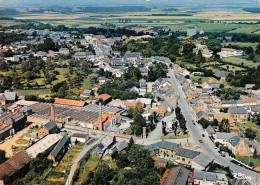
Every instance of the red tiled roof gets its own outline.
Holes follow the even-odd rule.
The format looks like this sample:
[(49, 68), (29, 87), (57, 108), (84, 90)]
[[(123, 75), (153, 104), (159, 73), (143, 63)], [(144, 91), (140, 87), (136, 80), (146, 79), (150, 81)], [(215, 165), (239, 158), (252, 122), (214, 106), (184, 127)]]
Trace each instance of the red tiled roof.
[(0, 166), (0, 179), (2, 179), (4, 175), (12, 176), (15, 172), (23, 167), (30, 162), (31, 158), (30, 157), (26, 151), (19, 151), (11, 158), (2, 164)]
[(164, 174), (160, 182), (160, 185), (163, 185), (165, 182), (167, 178), (169, 173), (170, 173), (171, 169), (167, 169)]
[(76, 90), (76, 93), (83, 94), (83, 90), (78, 90), (80, 89)]
[(55, 104), (70, 105), (74, 106), (83, 107), (84, 106), (86, 102), (84, 101), (73, 100), (65, 99), (59, 99), (59, 98), (55, 100)]
[(111, 98), (111, 96), (107, 94), (102, 94), (98, 96), (94, 99), (102, 99), (104, 101), (109, 100), (107, 99)]

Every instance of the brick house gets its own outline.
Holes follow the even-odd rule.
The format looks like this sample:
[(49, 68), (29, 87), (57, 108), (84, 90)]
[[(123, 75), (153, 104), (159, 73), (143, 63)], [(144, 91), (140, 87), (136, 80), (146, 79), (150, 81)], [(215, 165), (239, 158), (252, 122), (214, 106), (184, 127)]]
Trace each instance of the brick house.
[(41, 126), (38, 131), (38, 137), (41, 138), (47, 135), (57, 133), (58, 129), (56, 122), (52, 121), (49, 122)]
[(249, 156), (248, 151), (249, 153), (249, 147), (245, 140), (248, 140), (248, 138), (240, 138), (239, 136), (235, 136), (231, 138), (230, 137), (228, 144), (227, 144), (229, 149), (231, 150), (234, 155), (239, 154), (239, 156)]
[(248, 117), (248, 114), (245, 108), (241, 107), (233, 107), (231, 108), (230, 108), (228, 112), (229, 112), (235, 121), (242, 122), (247, 121)]
[(198, 154), (199, 156), (199, 152), (183, 148), (179, 148), (175, 154), (175, 161), (181, 164), (188, 165), (192, 166), (190, 165), (192, 165), (192, 161)]
[(159, 155), (163, 158), (170, 159), (174, 159), (175, 155), (175, 153), (176, 153), (179, 146), (178, 144), (170, 142), (163, 140), (160, 145), (159, 148)]

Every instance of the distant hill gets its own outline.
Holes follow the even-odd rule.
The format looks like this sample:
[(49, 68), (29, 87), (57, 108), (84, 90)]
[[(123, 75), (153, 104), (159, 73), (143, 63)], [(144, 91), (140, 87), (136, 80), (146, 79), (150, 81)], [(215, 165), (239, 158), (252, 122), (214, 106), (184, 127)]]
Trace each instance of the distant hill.
[(0, 8), (0, 15), (13, 15), (21, 13), (15, 10), (16, 9), (6, 8)]
[(112, 13), (116, 13), (133, 12), (146, 12), (151, 11), (151, 8), (149, 8), (142, 6), (116, 6), (114, 7), (81, 7), (81, 8), (84, 12), (95, 13), (108, 13), (106, 12)]
[(248, 12), (255, 13), (260, 13), (260, 7), (254, 7), (252, 8), (243, 8), (243, 10)]
[(165, 9), (161, 10), (163, 11), (177, 11), (179, 9), (173, 8), (167, 8)]

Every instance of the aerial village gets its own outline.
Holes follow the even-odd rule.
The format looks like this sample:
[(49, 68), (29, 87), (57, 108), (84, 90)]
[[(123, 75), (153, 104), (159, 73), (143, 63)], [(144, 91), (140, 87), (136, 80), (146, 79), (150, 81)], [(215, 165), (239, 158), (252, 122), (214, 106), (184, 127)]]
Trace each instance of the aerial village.
[[(52, 58), (69, 55), (74, 59), (81, 61), (90, 61), (93, 68), (110, 73), (117, 78), (121, 78), (130, 66), (138, 67), (143, 77), (147, 76), (150, 66), (160, 63), (167, 66), (167, 75), (159, 78), (152, 82), (142, 78), (138, 81), (138, 85), (131, 87), (130, 92), (137, 94), (137, 98), (125, 99), (114, 99), (110, 93), (99, 94), (98, 87), (111, 80), (105, 77), (97, 77), (96, 88), (82, 89), (77, 89), (75, 93), (82, 99), (80, 100), (61, 98), (55, 98), (53, 102), (44, 102), (28, 100), (23, 95), (19, 95), (10, 89), (5, 89), (0, 95), (0, 184), (7, 183), (20, 172), (42, 153), (47, 153), (47, 158), (52, 161), (52, 168), (58, 168), (62, 165), (66, 155), (73, 150), (77, 143), (81, 143), (84, 151), (91, 151), (91, 155), (112, 160), (114, 152), (127, 153), (130, 142), (140, 145), (144, 150), (148, 150), (156, 168), (166, 168), (170, 162), (177, 166), (166, 170), (161, 180), (161, 184), (170, 184), (176, 181), (185, 182), (189, 184), (217, 184), (226, 185), (249, 184), (246, 176), (237, 175), (231, 178), (226, 174), (218, 172), (207, 172), (214, 166), (223, 166), (209, 154), (204, 152), (197, 143), (204, 143), (203, 139), (192, 138), (187, 128), (183, 125), (182, 114), (180, 110), (181, 99), (185, 96), (185, 101), (191, 110), (191, 114), (196, 119), (191, 122), (193, 126), (200, 127), (202, 131), (201, 137), (210, 139), (216, 151), (224, 158), (230, 157), (235, 164), (243, 166), (249, 169), (254, 167), (245, 164), (238, 159), (242, 157), (251, 157), (260, 155), (260, 141), (241, 136), (240, 132), (245, 130), (238, 129), (238, 125), (246, 122), (256, 114), (260, 114), (260, 90), (253, 90), (254, 84), (246, 84), (245, 89), (249, 95), (241, 95), (239, 100), (224, 100), (213, 93), (223, 88), (227, 74), (220, 72), (214, 73), (214, 80), (210, 83), (203, 81), (199, 83), (193, 81), (190, 77), (202, 75), (201, 72), (191, 72), (177, 64), (172, 62), (168, 57), (155, 56), (147, 58), (136, 52), (128, 53), (122, 55), (120, 51), (113, 51), (112, 47), (117, 41), (136, 40), (142, 40), (153, 36), (147, 35), (132, 37), (115, 37), (107, 38), (102, 35), (86, 34), (84, 38), (76, 38), (72, 32), (57, 32), (46, 30), (28, 30), (18, 29), (1, 31), (7, 33), (27, 34), (26, 40), (16, 41), (8, 45), (0, 45), (0, 52), (12, 51), (13, 53), (24, 52), (13, 56), (0, 58), (0, 63), (13, 62), (17, 63), (27, 60), (32, 56), (46, 61)], [(28, 45), (43, 44), (47, 36), (56, 44), (62, 46), (58, 51), (39, 51), (34, 53), (27, 50)], [(243, 51), (230, 48), (222, 48), (218, 55), (222, 58), (242, 55)], [(214, 54), (206, 45), (197, 44), (193, 51), (195, 53), (201, 52), (203, 57), (208, 58)], [(135, 130), (133, 126), (137, 120), (132, 116), (128, 116), (133, 112), (140, 112), (144, 123)], [(197, 28), (188, 28), (186, 37), (191, 37), (197, 34)], [(65, 183), (73, 181), (70, 172), (75, 173), (72, 167)], [(177, 79), (178, 85), (173, 83), (173, 78)], [(202, 27), (199, 34), (204, 35)], [(179, 88), (183, 95), (175, 89)], [(85, 49), (91, 47), (92, 51)], [(69, 163), (74, 165), (74, 160)], [(188, 39), (181, 37), (177, 39)], [(92, 146), (91, 150), (87, 146)]]

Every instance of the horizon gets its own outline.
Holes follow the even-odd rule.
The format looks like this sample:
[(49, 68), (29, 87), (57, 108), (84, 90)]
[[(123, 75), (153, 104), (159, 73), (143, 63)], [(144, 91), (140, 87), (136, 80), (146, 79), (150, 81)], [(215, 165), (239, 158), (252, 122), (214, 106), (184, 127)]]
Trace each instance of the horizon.
[(159, 7), (176, 6), (192, 6), (190, 7), (199, 6), (207, 7), (214, 6), (239, 6), (243, 7), (248, 6), (258, 6), (260, 5), (260, 1), (256, 0), (237, 0), (236, 2), (230, 1), (220, 0), (216, 1), (212, 0), (199, 0), (195, 2), (191, 2), (191, 0), (183, 0), (182, 2), (175, 0), (156, 0), (158, 1), (152, 0), (123, 0), (125, 1), (117, 0), (100, 0), (96, 1), (90, 0), (67, 0), (65, 4), (63, 0), (56, 0), (55, 2), (51, 0), (39, 0), (36, 2), (33, 0), (7, 0), (9, 1), (0, 0), (0, 6), (9, 7), (17, 6), (17, 8), (24, 7), (43, 7), (54, 6), (63, 7), (70, 6), (74, 7), (81, 6), (105, 6), (109, 7), (114, 6), (150, 6), (154, 7), (155, 6)]

